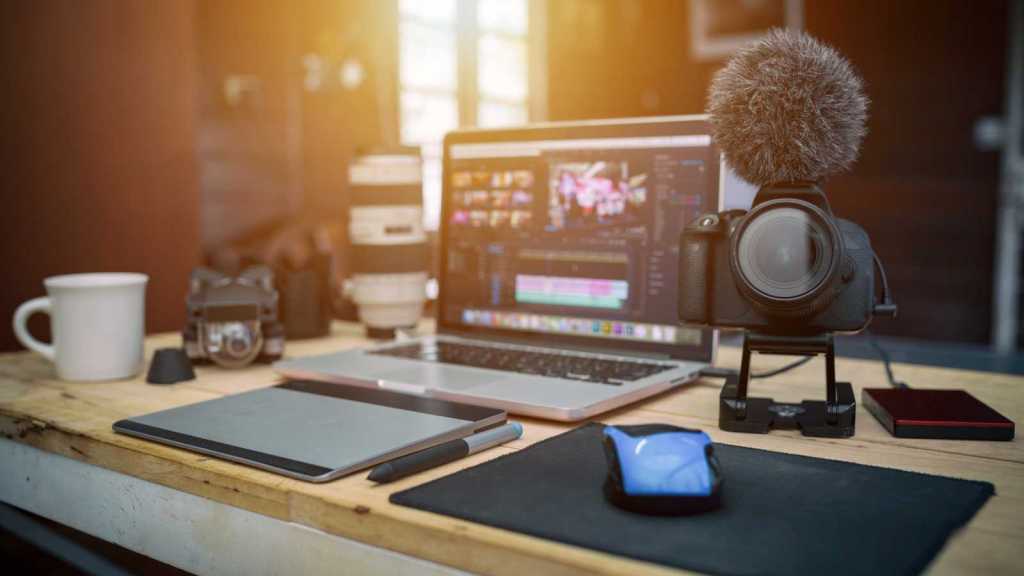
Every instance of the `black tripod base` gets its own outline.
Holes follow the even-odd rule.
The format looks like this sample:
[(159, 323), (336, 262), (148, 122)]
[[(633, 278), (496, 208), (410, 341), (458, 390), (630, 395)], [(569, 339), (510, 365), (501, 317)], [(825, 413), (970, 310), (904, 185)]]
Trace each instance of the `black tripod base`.
[(835, 382), (837, 402), (833, 403), (817, 400), (805, 400), (799, 403), (776, 403), (772, 398), (738, 398), (738, 377), (729, 375), (720, 395), (719, 427), (723, 430), (735, 432), (765, 434), (774, 429), (799, 429), (804, 436), (841, 438), (854, 436), (855, 430), (855, 399), (850, 382)]
[[(728, 376), (720, 396), (719, 426), (722, 430), (750, 433), (767, 433), (773, 429), (798, 429), (806, 436), (842, 438), (853, 436), (855, 431), (855, 401), (851, 384), (847, 382), (836, 382), (834, 361), (835, 357), (833, 337), (830, 333), (796, 337), (749, 333), (745, 333), (739, 374)], [(825, 356), (825, 384), (826, 392), (824, 401), (805, 400), (798, 404), (774, 402), (771, 398), (750, 398), (747, 392), (752, 373), (750, 369), (752, 352), (782, 355)]]

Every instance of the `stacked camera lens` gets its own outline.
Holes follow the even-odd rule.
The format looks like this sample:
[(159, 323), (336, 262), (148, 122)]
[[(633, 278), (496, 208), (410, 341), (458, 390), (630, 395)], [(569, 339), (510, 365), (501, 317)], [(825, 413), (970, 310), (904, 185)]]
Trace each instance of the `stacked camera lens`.
[(428, 257), (427, 238), (423, 225), (421, 158), (414, 154), (375, 154), (357, 157), (349, 168), (350, 198), (349, 236), (352, 247), (353, 290), (352, 296), (369, 336), (376, 338), (392, 338), (396, 329), (414, 327), (421, 316), (426, 297)]

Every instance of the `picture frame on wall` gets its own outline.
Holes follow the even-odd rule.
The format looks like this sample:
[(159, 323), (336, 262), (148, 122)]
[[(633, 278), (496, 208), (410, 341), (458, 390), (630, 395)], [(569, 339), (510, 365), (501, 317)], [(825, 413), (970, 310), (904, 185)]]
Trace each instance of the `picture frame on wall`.
[(690, 0), (691, 50), (696, 60), (715, 60), (727, 58), (744, 46), (761, 38), (773, 28), (803, 29), (803, 0)]

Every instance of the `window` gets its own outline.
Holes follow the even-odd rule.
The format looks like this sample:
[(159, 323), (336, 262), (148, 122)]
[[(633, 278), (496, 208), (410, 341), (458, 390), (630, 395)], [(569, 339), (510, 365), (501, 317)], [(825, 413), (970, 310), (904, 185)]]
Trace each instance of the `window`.
[(531, 52), (529, 0), (399, 0), (399, 59), (400, 120), (402, 144), (421, 147), (423, 162), (423, 185), (425, 222), (428, 229), (437, 229), (440, 217), (441, 179), (441, 141), (445, 133), (461, 126), (493, 127), (526, 123), (530, 118), (530, 95), (537, 97), (536, 90), (530, 90), (529, 78), (538, 66), (530, 66)]

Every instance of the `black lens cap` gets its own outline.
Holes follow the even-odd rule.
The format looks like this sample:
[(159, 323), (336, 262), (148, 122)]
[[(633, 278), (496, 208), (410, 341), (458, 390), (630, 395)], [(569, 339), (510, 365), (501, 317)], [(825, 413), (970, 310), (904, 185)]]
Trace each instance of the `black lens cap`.
[(146, 381), (153, 384), (171, 384), (195, 379), (195, 375), (191, 361), (184, 350), (180, 348), (164, 348), (156, 351), (150, 365)]

